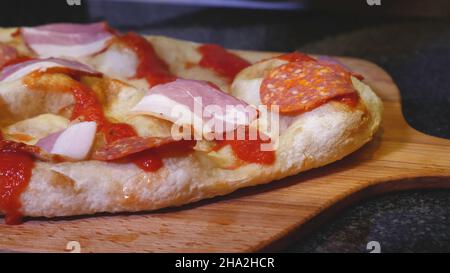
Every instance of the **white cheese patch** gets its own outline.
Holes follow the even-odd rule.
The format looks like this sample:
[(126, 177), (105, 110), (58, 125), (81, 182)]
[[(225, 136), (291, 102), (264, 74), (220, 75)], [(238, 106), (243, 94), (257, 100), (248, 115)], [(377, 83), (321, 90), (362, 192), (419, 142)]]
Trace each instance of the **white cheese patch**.
[(104, 52), (97, 55), (90, 60), (90, 64), (96, 68), (99, 71), (113, 78), (126, 79), (130, 78), (135, 76), (138, 64), (138, 60), (135, 53), (128, 48), (122, 47), (115, 45), (113, 45)]

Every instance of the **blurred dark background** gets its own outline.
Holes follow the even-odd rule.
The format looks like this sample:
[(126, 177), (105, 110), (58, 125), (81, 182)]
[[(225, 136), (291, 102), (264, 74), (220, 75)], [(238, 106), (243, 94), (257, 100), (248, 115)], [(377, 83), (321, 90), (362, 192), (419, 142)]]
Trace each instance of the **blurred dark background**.
[[(406, 119), (411, 126), (427, 134), (450, 139), (450, 1), (444, 0), (431, 1), (381, 0), (306, 1), (258, 0), (165, 0), (154, 1), (148, 0), (120, 1), (80, 0), (69, 0), (12, 0), (2, 2), (0, 13), (0, 26), (34, 25), (52, 22), (84, 22), (107, 20), (111, 26), (123, 31), (132, 30), (147, 34), (160, 34), (199, 42), (218, 43), (231, 48), (277, 51), (291, 51), (297, 49), (308, 53), (350, 56), (366, 59), (378, 64), (391, 74), (401, 91), (403, 110)], [(367, 252), (366, 243), (373, 240), (380, 241), (383, 252), (450, 252), (450, 190), (432, 190), (391, 194), (362, 203), (348, 209), (322, 228), (281, 251), (296, 252)]]

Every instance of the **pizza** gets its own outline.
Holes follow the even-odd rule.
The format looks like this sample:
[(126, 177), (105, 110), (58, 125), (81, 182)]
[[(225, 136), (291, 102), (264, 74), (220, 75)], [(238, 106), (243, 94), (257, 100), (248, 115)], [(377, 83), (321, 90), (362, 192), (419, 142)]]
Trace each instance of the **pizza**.
[(59, 23), (32, 27), (0, 28), (0, 211), (7, 224), (19, 224), (24, 217), (54, 217), (86, 214), (147, 211), (184, 204), (229, 193), (241, 188), (270, 182), (331, 163), (353, 152), (372, 139), (381, 123), (382, 102), (365, 82), (362, 76), (334, 59), (315, 57), (296, 51), (288, 54), (260, 53), (228, 50), (216, 44), (201, 44), (158, 36), (144, 36), (133, 32), (123, 33), (109, 27), (106, 22), (88, 24)]

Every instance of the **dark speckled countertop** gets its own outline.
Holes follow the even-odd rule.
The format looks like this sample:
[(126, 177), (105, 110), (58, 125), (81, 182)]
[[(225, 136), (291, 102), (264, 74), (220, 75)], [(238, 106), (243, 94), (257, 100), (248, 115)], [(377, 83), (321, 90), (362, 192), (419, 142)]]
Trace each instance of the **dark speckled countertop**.
[[(124, 30), (135, 30), (143, 33), (164, 35), (201, 42), (218, 43), (227, 47), (254, 50), (289, 51), (298, 49), (308, 53), (350, 56), (369, 60), (376, 63), (389, 72), (401, 91), (404, 115), (411, 126), (430, 135), (450, 138), (450, 19), (442, 19), (394, 17), (323, 12), (276, 12), (241, 10), (207, 9), (200, 8), (90, 1), (81, 13), (77, 7), (64, 8), (65, 13), (53, 13), (39, 19), (27, 17), (4, 17), (0, 22), (12, 25), (33, 24), (62, 20), (80, 21), (104, 19), (109, 21), (112, 26)], [(366, 245), (368, 241), (379, 241), (383, 252), (450, 252), (450, 190), (428, 190), (390, 194), (361, 203), (347, 209), (325, 225), (282, 251), (297, 252), (367, 252)], [(35, 9), (47, 10), (42, 1)], [(36, 10), (30, 8), (31, 1), (26, 1), (28, 10)]]

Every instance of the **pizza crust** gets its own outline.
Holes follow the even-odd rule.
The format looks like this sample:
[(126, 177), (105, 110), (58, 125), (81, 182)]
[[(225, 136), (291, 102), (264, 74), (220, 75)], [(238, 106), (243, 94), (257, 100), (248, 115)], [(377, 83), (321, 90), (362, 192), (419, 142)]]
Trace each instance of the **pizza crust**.
[[(21, 197), (23, 214), (27, 216), (41, 216), (48, 217), (90, 214), (101, 212), (129, 212), (153, 210), (173, 206), (178, 206), (203, 199), (227, 194), (241, 188), (270, 182), (336, 161), (356, 150), (369, 141), (378, 129), (381, 122), (382, 104), (380, 100), (366, 84), (354, 79), (354, 85), (361, 96), (360, 105), (355, 109), (351, 109), (341, 103), (331, 102), (298, 116), (295, 121), (280, 135), (275, 164), (271, 165), (247, 164), (235, 169), (226, 169), (209, 166), (194, 153), (186, 157), (164, 159), (164, 167), (155, 172), (147, 173), (132, 164), (120, 164), (95, 161), (55, 163), (37, 162), (30, 183)], [(160, 55), (170, 64), (172, 69), (178, 71), (177, 75), (186, 73), (179, 63), (196, 58), (191, 51), (193, 43), (158, 37), (149, 37)], [(168, 60), (170, 49), (164, 50), (165, 45), (177, 46), (177, 60)], [(254, 53), (249, 53), (248, 59), (256, 60)], [(203, 79), (203, 72), (196, 72), (196, 77)], [(220, 77), (214, 76), (214, 82), (221, 82)], [(241, 52), (241, 56), (246, 57), (247, 53)]]

